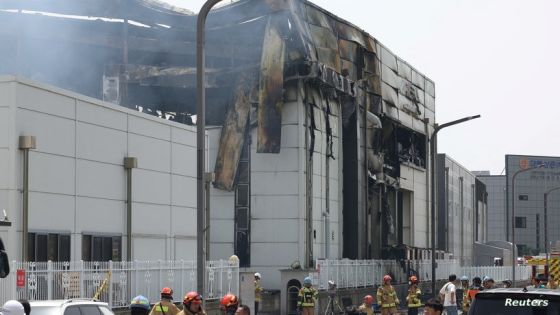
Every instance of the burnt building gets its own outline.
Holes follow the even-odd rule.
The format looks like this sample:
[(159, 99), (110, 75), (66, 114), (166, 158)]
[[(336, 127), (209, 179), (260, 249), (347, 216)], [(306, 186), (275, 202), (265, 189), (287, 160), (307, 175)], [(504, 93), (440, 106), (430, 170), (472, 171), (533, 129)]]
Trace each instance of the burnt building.
[[(257, 269), (264, 274), (263, 285), (273, 288), (279, 279), (278, 271), (298, 259), (307, 268), (320, 258), (425, 258), (429, 244), (429, 171), (428, 140), (435, 122), (435, 87), (433, 82), (392, 52), (364, 30), (305, 0), (241, 0), (212, 10), (206, 23), (207, 114), (209, 153), (209, 170), (215, 174), (210, 200), (210, 258), (215, 259), (238, 255), (242, 266)], [(176, 122), (192, 125), (196, 120), (196, 14), (152, 0), (79, 0), (3, 0), (0, 7), (0, 73), (15, 74)]]

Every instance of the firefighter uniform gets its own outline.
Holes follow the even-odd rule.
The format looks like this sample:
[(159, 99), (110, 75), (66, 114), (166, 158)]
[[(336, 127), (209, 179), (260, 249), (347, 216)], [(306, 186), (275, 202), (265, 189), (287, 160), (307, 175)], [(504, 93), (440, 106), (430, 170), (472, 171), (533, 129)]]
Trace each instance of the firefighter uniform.
[(378, 305), (380, 306), (382, 315), (387, 315), (396, 314), (397, 310), (397, 305), (400, 303), (395, 290), (391, 284), (387, 283), (378, 288), (377, 293), (377, 297)]
[(177, 315), (180, 311), (178, 307), (170, 301), (166, 300), (161, 300), (161, 301), (155, 304), (152, 309), (149, 315)]
[(263, 289), (260, 284), (260, 279), (256, 279), (254, 282), (254, 301), (255, 303), (254, 314), (257, 315), (259, 310), (259, 306), (262, 300), (261, 293), (263, 290)]
[(483, 290), (483, 288), (477, 285), (472, 285), (468, 290), (466, 296), (466, 302), (464, 298), (463, 301), (463, 313), (465, 314), (469, 312), (470, 306), (474, 300), (477, 293)]
[(411, 285), (409, 289), (408, 294), (406, 298), (408, 309), (408, 314), (411, 315), (415, 314), (414, 315), (418, 314), (418, 312), (419, 308), (423, 306), (422, 302), (421, 301), (421, 293), (422, 295), (420, 288), (417, 287), (417, 285)]
[(318, 293), (316, 289), (312, 287), (304, 287), (299, 290), (298, 299), (298, 304), (297, 302), (298, 308), (302, 310), (302, 315), (314, 315), (315, 304), (316, 298), (317, 300)]
[(374, 315), (374, 312), (372, 306), (369, 306), (364, 303), (358, 307), (358, 312), (362, 313), (363, 314), (370, 315)]

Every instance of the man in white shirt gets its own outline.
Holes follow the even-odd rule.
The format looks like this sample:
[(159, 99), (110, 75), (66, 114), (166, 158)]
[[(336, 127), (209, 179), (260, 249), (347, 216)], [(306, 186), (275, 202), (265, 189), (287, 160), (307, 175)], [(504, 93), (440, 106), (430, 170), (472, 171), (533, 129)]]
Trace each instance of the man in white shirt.
[(458, 315), (458, 310), (456, 300), (456, 286), (457, 278), (455, 274), (452, 274), (448, 276), (449, 282), (444, 285), (441, 289), (439, 293), (440, 297), (443, 301), (443, 305), (448, 315)]

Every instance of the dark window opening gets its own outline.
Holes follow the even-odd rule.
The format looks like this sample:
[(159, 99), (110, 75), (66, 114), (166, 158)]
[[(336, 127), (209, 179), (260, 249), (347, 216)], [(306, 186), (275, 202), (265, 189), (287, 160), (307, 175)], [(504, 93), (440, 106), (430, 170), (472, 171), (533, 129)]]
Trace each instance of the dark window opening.
[(515, 217), (515, 228), (526, 228), (526, 217)]
[(523, 201), (525, 201), (529, 200), (528, 195), (524, 194), (522, 194), (518, 196), (518, 200)]
[(235, 238), (234, 249), (235, 253), (239, 258), (240, 267), (250, 267), (250, 195), (250, 140), (250, 132), (245, 140), (238, 165), (236, 177), (235, 198), (235, 202), (234, 206), (235, 212), (235, 223), (234, 228)]
[(70, 235), (66, 234), (48, 233), (28, 233), (28, 261), (40, 262), (53, 261), (70, 261)]
[(87, 235), (82, 235), (82, 260), (87, 261), (121, 261), (122, 257), (122, 236), (109, 236)]

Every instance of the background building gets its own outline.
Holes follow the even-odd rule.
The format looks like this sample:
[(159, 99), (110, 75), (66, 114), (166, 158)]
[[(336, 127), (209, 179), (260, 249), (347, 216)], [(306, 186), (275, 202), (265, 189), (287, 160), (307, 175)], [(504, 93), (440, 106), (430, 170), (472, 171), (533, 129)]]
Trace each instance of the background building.
[(475, 175), (457, 162), (445, 154), (438, 154), (437, 159), (438, 181), (438, 201), (437, 220), (438, 232), (437, 236), (438, 248), (452, 254), (454, 258), (459, 259), (462, 265), (473, 265), (473, 250), (475, 242), (485, 242), (487, 235), (487, 215), (486, 188), (484, 184), (477, 180)]
[[(537, 254), (544, 251), (544, 193), (549, 189), (560, 186), (560, 157), (531, 156), (527, 155), (506, 155), (505, 159), (506, 167), (506, 182), (508, 206), (506, 213), (508, 223), (506, 229), (508, 237), (511, 238), (511, 219), (512, 199), (515, 199), (515, 241), (521, 255), (530, 253)], [(560, 229), (556, 228), (560, 225), (560, 193), (555, 191), (548, 196), (548, 240), (554, 244), (560, 237)], [(542, 167), (520, 173), (516, 176), (515, 183), (512, 183), (512, 178), (516, 172), (539, 166), (540, 164)], [(515, 195), (512, 196), (512, 184), (515, 184)]]
[(485, 184), (488, 195), (488, 203), (487, 224), (488, 240), (495, 240), (506, 241), (507, 222), (509, 221), (506, 215), (506, 175), (491, 175), (488, 171), (487, 174), (477, 175), (477, 179), (478, 179)]

